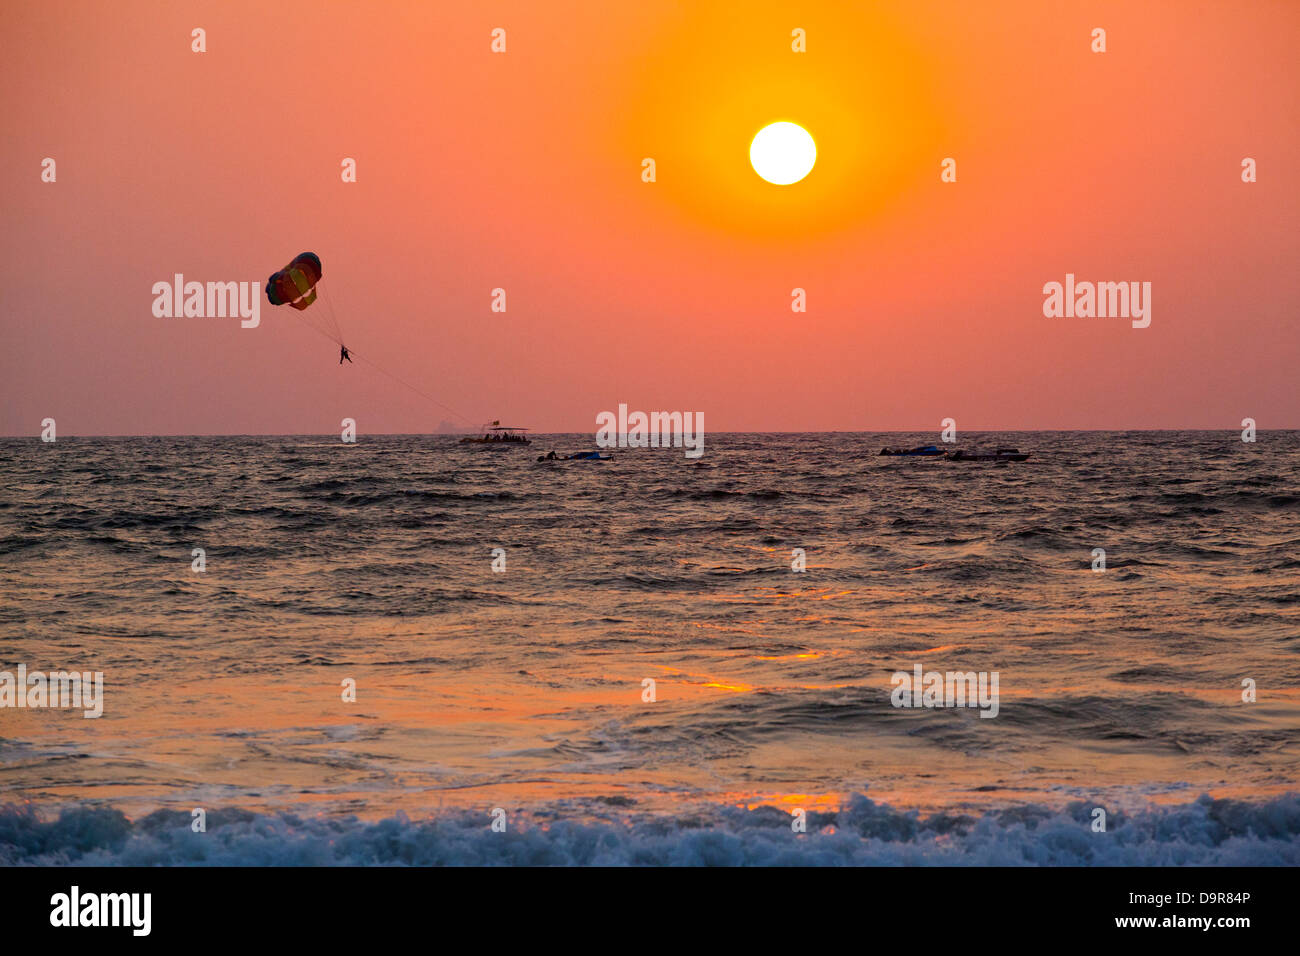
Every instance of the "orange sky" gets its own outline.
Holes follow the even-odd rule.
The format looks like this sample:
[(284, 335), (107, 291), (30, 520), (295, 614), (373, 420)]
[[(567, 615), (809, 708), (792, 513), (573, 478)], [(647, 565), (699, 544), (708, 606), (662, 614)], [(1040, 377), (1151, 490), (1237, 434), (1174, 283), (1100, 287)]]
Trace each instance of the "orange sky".
[[(946, 416), (965, 429), (1200, 427), (1299, 427), (1297, 297), (1300, 3), (846, 2), (744, 4), (639, 3), (159, 2), (19, 4), (5, 13), (0, 307), (5, 333), (0, 433), (35, 435), (50, 416), (63, 434), (335, 433), (346, 415), (365, 432), (422, 432), (453, 416), (362, 364), (339, 368), (334, 346), (264, 300), (260, 328), (242, 330), (237, 319), (154, 318), (152, 283), (171, 279), (264, 281), (300, 251), (317, 251), (349, 347), (476, 421), (499, 418), (545, 430), (594, 431), (597, 412), (618, 408), (704, 411), (708, 430), (936, 429)], [(1042, 285), (1070, 272), (1086, 280), (1152, 282), (1152, 321), (1044, 318)], [(747, 162), (755, 131), (780, 118), (802, 123), (818, 141), (818, 165), (804, 182), (780, 188), (760, 181)], [(358, 160), (358, 183), (340, 181), (342, 158)], [(791, 313), (792, 288), (807, 289), (808, 313)], [(207, 53), (190, 52), (192, 28), (207, 29)], [(1108, 52), (1090, 52), (1092, 28), (1106, 28)], [(939, 182), (943, 158), (956, 158), (958, 182)], [(507, 30), (507, 53), (490, 52), (491, 29)], [(1240, 163), (1255, 157), (1260, 181), (1243, 184)], [(57, 160), (57, 183), (40, 182), (42, 158)], [(808, 53), (790, 52), (793, 28), (806, 30)], [(658, 182), (641, 182), (642, 158), (656, 159)], [(489, 311), (495, 287), (507, 291), (506, 314)]]

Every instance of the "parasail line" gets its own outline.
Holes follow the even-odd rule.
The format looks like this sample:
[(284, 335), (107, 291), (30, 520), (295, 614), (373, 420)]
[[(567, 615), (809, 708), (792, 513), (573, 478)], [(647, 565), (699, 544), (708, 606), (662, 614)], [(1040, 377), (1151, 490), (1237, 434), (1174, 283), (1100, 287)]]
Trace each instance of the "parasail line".
[(470, 425), (474, 424), (473, 420), (440, 401), (434, 398), (415, 386), (363, 356), (356, 353), (353, 349), (349, 349), (349, 355), (360, 359), (390, 378), (410, 389), (422, 397)]
[[(341, 359), (355, 356), (385, 375), (468, 424), (474, 424), (469, 418), (373, 361), (355, 353), (345, 347), (340, 323), (329, 292), (319, 284), (324, 272), (319, 256), (312, 252), (304, 252), (295, 257), (285, 268), (275, 273), (267, 280), (266, 293), (272, 305), (291, 305), (296, 316), (311, 328), (341, 347)], [(334, 334), (308, 319), (305, 310), (318, 299), (323, 299), (325, 320)], [(312, 295), (311, 300), (305, 299), (309, 291)]]
[[(474, 421), (451, 407), (427, 394), (427, 393), (350, 348), (348, 354), (365, 362), (373, 368), (414, 392), (433, 404), (438, 406), (468, 424), (473, 425)], [(308, 322), (305, 317), (295, 312), (295, 316), (302, 320), (308, 327), (339, 345), (343, 346), (341, 335), (336, 338), (320, 328)]]

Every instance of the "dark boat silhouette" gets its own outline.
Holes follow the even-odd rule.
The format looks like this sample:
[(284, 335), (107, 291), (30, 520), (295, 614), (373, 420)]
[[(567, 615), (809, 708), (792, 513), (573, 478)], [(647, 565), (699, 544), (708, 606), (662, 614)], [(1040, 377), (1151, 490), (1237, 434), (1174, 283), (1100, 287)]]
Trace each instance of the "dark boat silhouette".
[(920, 446), (910, 449), (898, 449), (882, 448), (878, 455), (885, 456), (904, 456), (927, 457), (937, 457), (944, 454), (940, 449), (933, 445), (927, 446)]
[(531, 443), (526, 434), (527, 428), (512, 426), (501, 426), (498, 420), (482, 427), (483, 435), (468, 436), (460, 439), (460, 444), (476, 444), (500, 447), (507, 446), (525, 446)]

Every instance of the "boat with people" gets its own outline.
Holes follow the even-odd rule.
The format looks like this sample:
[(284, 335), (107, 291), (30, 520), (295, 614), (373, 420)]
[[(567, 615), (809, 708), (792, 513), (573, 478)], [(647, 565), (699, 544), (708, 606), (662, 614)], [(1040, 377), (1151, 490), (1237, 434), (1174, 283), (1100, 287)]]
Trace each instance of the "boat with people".
[(513, 426), (501, 426), (499, 420), (483, 426), (481, 435), (474, 435), (461, 438), (459, 444), (465, 444), (486, 445), (498, 447), (525, 446), (531, 443), (527, 435), (528, 428)]
[(898, 449), (882, 448), (878, 455), (882, 456), (901, 456), (934, 457), (942, 456), (944, 452), (934, 445), (913, 447), (912, 449)]
[(1023, 462), (1030, 457), (1030, 453), (1022, 453), (1016, 448), (999, 448), (994, 454), (958, 451), (948, 453), (946, 457), (949, 461), (980, 462), (990, 461), (995, 462)]

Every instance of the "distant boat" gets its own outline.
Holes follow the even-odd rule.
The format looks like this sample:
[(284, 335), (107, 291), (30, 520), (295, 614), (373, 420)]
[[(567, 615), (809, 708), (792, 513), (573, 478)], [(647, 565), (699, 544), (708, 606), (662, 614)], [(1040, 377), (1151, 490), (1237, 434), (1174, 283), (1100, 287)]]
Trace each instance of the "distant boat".
[(537, 462), (560, 461), (607, 461), (611, 459), (612, 455), (601, 455), (598, 451), (586, 452), (581, 452), (565, 455), (558, 455), (553, 451), (547, 455), (538, 456)]
[(481, 435), (467, 436), (460, 439), (459, 444), (477, 444), (501, 447), (506, 446), (525, 446), (531, 443), (526, 434), (528, 428), (513, 426), (501, 426), (499, 420), (483, 426)]
[(953, 461), (967, 461), (1022, 462), (1030, 457), (1030, 453), (1022, 453), (1015, 448), (998, 449), (995, 454), (979, 453), (968, 453), (961, 450), (947, 454), (947, 459)]
[(940, 456), (944, 454), (940, 449), (933, 445), (927, 446), (920, 446), (910, 449), (896, 449), (882, 448), (879, 455), (884, 456), (916, 456), (933, 457)]

